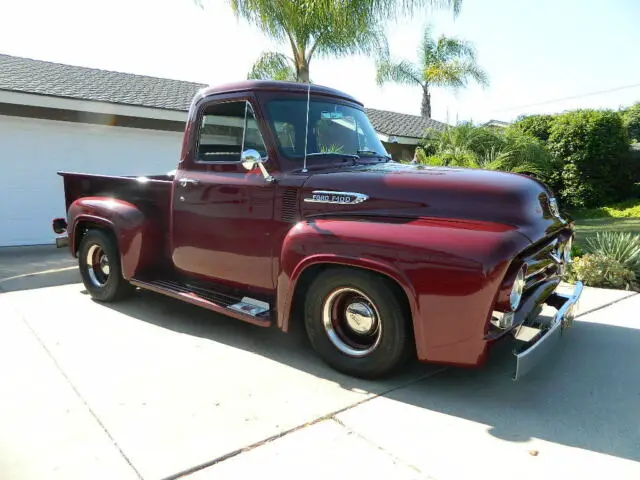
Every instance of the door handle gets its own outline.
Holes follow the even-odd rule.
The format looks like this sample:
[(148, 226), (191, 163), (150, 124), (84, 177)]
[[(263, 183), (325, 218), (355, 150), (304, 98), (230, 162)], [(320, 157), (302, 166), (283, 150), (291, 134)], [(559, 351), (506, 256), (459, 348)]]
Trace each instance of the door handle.
[(180, 185), (184, 188), (186, 188), (188, 184), (195, 185), (199, 184), (199, 181), (195, 179), (193, 179), (182, 177), (179, 181)]

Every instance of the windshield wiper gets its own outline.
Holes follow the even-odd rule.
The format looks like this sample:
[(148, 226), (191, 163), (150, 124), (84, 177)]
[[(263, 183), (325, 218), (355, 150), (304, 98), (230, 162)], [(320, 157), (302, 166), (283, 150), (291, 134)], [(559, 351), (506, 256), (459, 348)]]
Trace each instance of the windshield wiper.
[(317, 156), (338, 156), (352, 159), (357, 160), (360, 158), (359, 155), (336, 152), (316, 152), (312, 153), (308, 153), (306, 158), (310, 157)]
[(359, 155), (364, 154), (370, 154), (370, 155), (379, 157), (387, 159), (391, 159), (392, 157), (389, 155), (387, 155), (381, 154), (373, 150), (358, 150), (357, 152)]

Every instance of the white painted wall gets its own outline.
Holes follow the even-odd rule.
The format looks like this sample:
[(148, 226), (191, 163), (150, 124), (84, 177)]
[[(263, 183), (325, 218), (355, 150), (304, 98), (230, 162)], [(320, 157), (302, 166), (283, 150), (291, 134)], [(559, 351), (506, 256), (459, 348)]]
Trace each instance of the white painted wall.
[(56, 217), (66, 217), (62, 178), (55, 173), (60, 170), (102, 174), (129, 175), (162, 174), (176, 168), (181, 146), (182, 132), (170, 132), (106, 126), (5, 116), (0, 115), (0, 246), (31, 245), (53, 243), (55, 235), (51, 229), (51, 220)]

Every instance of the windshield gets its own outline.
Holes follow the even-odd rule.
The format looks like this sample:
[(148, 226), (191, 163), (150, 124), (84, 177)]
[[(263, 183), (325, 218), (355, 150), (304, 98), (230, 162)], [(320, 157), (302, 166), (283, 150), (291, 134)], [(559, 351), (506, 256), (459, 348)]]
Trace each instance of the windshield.
[[(325, 155), (356, 155), (362, 158), (369, 156), (389, 156), (384, 148), (365, 113), (361, 110), (353, 107), (329, 101), (312, 100), (309, 105), (309, 126), (307, 142), (307, 154), (311, 157)], [(281, 152), (289, 158), (302, 161), (305, 151), (305, 136), (307, 105), (306, 99), (284, 99), (268, 101), (267, 106), (270, 125), (274, 132)]]

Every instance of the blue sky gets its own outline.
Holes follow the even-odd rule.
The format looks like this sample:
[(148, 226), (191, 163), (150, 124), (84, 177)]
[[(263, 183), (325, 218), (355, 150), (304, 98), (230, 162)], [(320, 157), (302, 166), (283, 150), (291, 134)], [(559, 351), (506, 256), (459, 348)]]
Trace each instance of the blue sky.
[[(477, 122), (492, 119), (510, 120), (522, 113), (556, 112), (577, 108), (616, 108), (640, 101), (640, 61), (638, 55), (640, 43), (640, 2), (636, 0), (464, 0), (461, 14), (455, 21), (449, 12), (426, 13), (401, 23), (387, 25), (392, 55), (414, 60), (424, 24), (431, 21), (437, 34), (455, 35), (473, 42), (477, 48), (481, 65), (489, 72), (491, 88), (472, 87), (458, 93), (436, 90), (433, 94), (433, 117), (442, 121), (471, 120)], [(265, 49), (277, 49), (253, 27), (234, 19), (224, 0), (205, 0), (205, 10), (200, 9), (190, 0), (112, 0), (98, 3), (85, 0), (30, 0), (1, 2), (0, 11), (3, 27), (0, 31), (0, 52), (51, 61), (215, 84), (244, 78), (254, 59)], [(352, 57), (345, 59), (315, 59), (310, 68), (315, 82), (343, 90), (357, 97), (369, 107), (419, 114), (421, 90), (391, 85), (380, 88), (375, 85), (373, 60), (361, 57)], [(549, 101), (628, 86), (635, 87), (563, 101)]]

